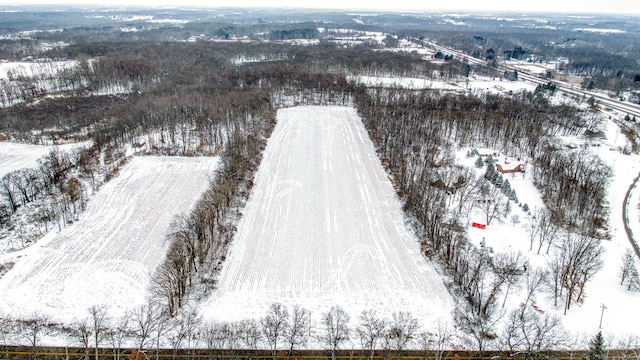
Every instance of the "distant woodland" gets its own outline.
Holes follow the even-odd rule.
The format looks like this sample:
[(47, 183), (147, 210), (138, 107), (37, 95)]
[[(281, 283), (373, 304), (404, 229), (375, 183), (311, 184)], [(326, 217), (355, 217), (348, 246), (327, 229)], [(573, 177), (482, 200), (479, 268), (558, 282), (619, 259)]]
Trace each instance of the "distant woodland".
[[(620, 36), (620, 42), (603, 42), (605, 49), (595, 49), (589, 34), (579, 34), (585, 46), (539, 50), (541, 39), (534, 34), (440, 32), (437, 39), (486, 60), (487, 66), (470, 65), (455, 58), (431, 61), (414, 52), (382, 52), (386, 44), (342, 46), (324, 40), (312, 45), (300, 46), (274, 40), (319, 39), (319, 32), (304, 26), (269, 29), (269, 43), (180, 42), (169, 39), (202, 33), (224, 39), (246, 36), (264, 25), (232, 26), (228, 24), (208, 23), (136, 33), (119, 33), (111, 26), (101, 36), (98, 27), (80, 27), (68, 32), (42, 34), (38, 40), (0, 40), (0, 58), (17, 60), (28, 56), (78, 61), (77, 65), (40, 80), (21, 73), (13, 74), (14, 81), (0, 81), (0, 132), (3, 137), (27, 143), (44, 144), (91, 140), (92, 146), (72, 153), (51, 152), (35, 169), (8, 173), (0, 181), (0, 226), (16, 230), (17, 220), (28, 214), (43, 232), (53, 226), (64, 227), (84, 209), (90, 193), (114, 176), (125, 161), (125, 148), (139, 153), (190, 156), (220, 156), (222, 165), (193, 210), (175, 219), (167, 238), (171, 244), (164, 263), (156, 270), (151, 290), (167, 317), (184, 317), (181, 311), (189, 299), (216, 289), (215, 279), (224, 262), (242, 206), (247, 199), (266, 143), (275, 125), (278, 107), (306, 104), (334, 104), (356, 106), (407, 214), (415, 223), (424, 256), (441, 264), (466, 303), (456, 315), (460, 325), (474, 340), (473, 347), (482, 352), (490, 343), (514, 350), (534, 351), (557, 345), (546, 341), (563, 332), (556, 318), (531, 310), (528, 302), (510, 316), (512, 326), (506, 334), (494, 334), (495, 316), (511, 285), (520, 280), (530, 294), (546, 290), (566, 312), (585, 295), (589, 280), (601, 265), (599, 240), (608, 237), (606, 195), (611, 175), (610, 167), (587, 152), (566, 153), (553, 137), (597, 133), (597, 122), (588, 111), (549, 102), (543, 91), (514, 93), (510, 95), (464, 94), (390, 88), (368, 88), (348, 80), (355, 76), (417, 77), (445, 81), (477, 75), (501, 77), (495, 63), (498, 59), (556, 56), (569, 58), (558, 71), (586, 79), (580, 86), (630, 94), (639, 89), (640, 71), (636, 49), (611, 56), (630, 35)], [(516, 206), (537, 214), (529, 226), (532, 250), (557, 254), (547, 267), (523, 274), (524, 259), (509, 255), (489, 258), (467, 240), (461, 218), (476, 208), (486, 214), (487, 223), (498, 217), (506, 218)], [(534, 167), (533, 176), (547, 207), (535, 210), (519, 202), (506, 177), (498, 176), (487, 163), (485, 175), (477, 178), (471, 170), (456, 164), (452, 148), (457, 147), (493, 147), (528, 160)], [(394, 30), (399, 38), (424, 38), (432, 35), (414, 29)], [(42, 50), (38, 45), (46, 40), (69, 41), (68, 45)], [(547, 325), (544, 333), (532, 334), (521, 329)], [(276, 307), (269, 314), (278, 317)], [(146, 334), (140, 344), (150, 341)]]

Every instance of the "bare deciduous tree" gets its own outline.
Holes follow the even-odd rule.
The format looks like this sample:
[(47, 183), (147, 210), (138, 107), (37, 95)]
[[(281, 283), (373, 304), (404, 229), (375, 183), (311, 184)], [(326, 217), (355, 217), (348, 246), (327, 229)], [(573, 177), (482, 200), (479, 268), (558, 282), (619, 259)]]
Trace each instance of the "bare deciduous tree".
[(428, 352), (434, 352), (435, 354), (434, 360), (441, 360), (445, 358), (445, 354), (451, 347), (450, 342), (452, 338), (452, 334), (447, 323), (438, 320), (436, 332), (422, 332), (418, 335), (418, 339), (421, 349), (425, 352), (425, 356), (428, 356)]
[(330, 349), (333, 360), (335, 360), (336, 351), (341, 344), (348, 340), (350, 336), (349, 321), (350, 319), (348, 314), (338, 305), (333, 305), (328, 312), (323, 313), (322, 319), (322, 323), (324, 327), (324, 331), (319, 335), (319, 341)]
[(370, 359), (373, 359), (375, 351), (378, 347), (378, 343), (383, 339), (385, 334), (387, 325), (384, 319), (377, 317), (377, 314), (375, 310), (365, 310), (359, 315), (360, 322), (356, 328), (355, 331), (360, 341), (363, 350), (368, 350)]
[(272, 352), (273, 359), (275, 360), (277, 355), (278, 346), (285, 336), (289, 325), (289, 315), (286, 307), (279, 303), (273, 303), (269, 308), (267, 314), (261, 320), (262, 333), (267, 341)]
[(586, 283), (604, 266), (600, 256), (604, 251), (599, 241), (586, 235), (574, 236), (567, 234), (561, 246), (558, 250), (564, 260), (561, 277), (563, 287), (566, 289), (564, 314), (570, 309), (571, 304), (575, 301), (580, 301), (584, 294), (584, 290)]
[(552, 216), (548, 209), (543, 207), (535, 210), (529, 220), (528, 230), (530, 239), (530, 250), (533, 250), (534, 242), (537, 246), (537, 254), (540, 254), (541, 249), (543, 248), (546, 243), (547, 247), (547, 255), (559, 231), (558, 227), (552, 220)]
[(560, 318), (552, 314), (543, 314), (524, 304), (518, 309), (513, 309), (509, 316), (502, 338), (504, 345), (511, 351), (524, 351), (528, 353), (556, 349), (564, 344), (567, 338), (565, 329), (562, 327)]
[(242, 337), (241, 339), (243, 344), (249, 349), (254, 350), (258, 349), (258, 346), (261, 340), (261, 335), (259, 323), (254, 320), (242, 320), (239, 325), (241, 331)]
[(41, 336), (48, 334), (55, 326), (46, 315), (38, 313), (33, 313), (30, 317), (17, 319), (15, 323), (17, 334), (28, 342), (28, 344), (34, 348), (38, 346)]
[(640, 290), (640, 280), (638, 270), (636, 264), (635, 256), (631, 250), (627, 249), (622, 257), (622, 263), (620, 267), (619, 275), (621, 280), (620, 285), (626, 285), (627, 289), (631, 291), (636, 291)]
[(120, 352), (125, 340), (130, 338), (134, 335), (130, 328), (131, 318), (131, 313), (127, 312), (113, 321), (112, 327), (108, 334), (110, 343), (114, 352), (114, 360), (119, 360), (120, 356)]
[(294, 305), (292, 313), (291, 320), (286, 332), (286, 337), (289, 344), (289, 355), (293, 355), (293, 351), (296, 346), (305, 346), (310, 336), (310, 322), (311, 314), (309, 310), (303, 308), (298, 305)]
[(85, 356), (88, 359), (88, 354), (92, 332), (91, 326), (89, 320), (86, 318), (82, 319), (77, 319), (72, 322), (69, 327), (65, 329), (68, 335), (73, 341), (78, 343), (82, 347), (84, 348)]
[(504, 196), (499, 188), (491, 185), (488, 181), (484, 181), (480, 187), (480, 194), (476, 203), (476, 207), (484, 213), (486, 224), (489, 225), (494, 218), (502, 216), (505, 212), (505, 207), (508, 202), (507, 198)]
[(454, 314), (454, 318), (457, 324), (464, 333), (471, 338), (473, 344), (476, 350), (482, 353), (486, 348), (488, 343), (493, 342), (497, 337), (495, 330), (496, 323), (499, 321), (499, 317), (494, 311), (496, 306), (491, 306), (486, 313), (479, 313), (470, 309), (455, 309)]
[(148, 303), (135, 308), (131, 313), (131, 317), (132, 329), (138, 339), (138, 349), (143, 349), (147, 347), (152, 339), (151, 338), (156, 331), (162, 321), (163, 316), (160, 308), (156, 304)]
[(414, 318), (410, 312), (403, 312), (401, 311), (392, 313), (392, 320), (390, 321), (385, 334), (385, 347), (388, 349), (392, 349), (401, 352), (414, 338), (418, 329), (418, 321)]
[(90, 320), (92, 334), (94, 345), (95, 352), (95, 356), (96, 360), (98, 360), (99, 355), (98, 351), (101, 341), (105, 339), (108, 335), (110, 329), (109, 324), (109, 319), (107, 316), (107, 310), (106, 306), (102, 305), (98, 306), (91, 306), (88, 310), (90, 316), (89, 320)]

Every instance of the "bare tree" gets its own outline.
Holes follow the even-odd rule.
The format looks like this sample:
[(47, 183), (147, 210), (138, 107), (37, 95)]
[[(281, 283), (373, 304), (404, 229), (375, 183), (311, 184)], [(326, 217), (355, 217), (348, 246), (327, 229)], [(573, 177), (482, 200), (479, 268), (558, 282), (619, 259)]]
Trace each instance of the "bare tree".
[(573, 236), (567, 232), (567, 234), (558, 250), (563, 260), (560, 277), (562, 285), (566, 290), (564, 314), (570, 309), (571, 304), (575, 301), (580, 301), (584, 293), (585, 284), (591, 279), (596, 272), (602, 268), (603, 264), (601, 257), (604, 250), (598, 240), (585, 235)]
[(488, 343), (492, 342), (497, 338), (497, 334), (495, 332), (495, 327), (500, 318), (494, 311), (496, 306), (491, 306), (486, 313), (479, 313), (470, 309), (455, 309), (454, 314), (454, 319), (464, 334), (465, 334), (471, 338), (476, 350), (480, 352), (480, 356), (486, 348)]
[(111, 345), (114, 351), (114, 360), (120, 360), (120, 352), (123, 344), (125, 340), (131, 338), (133, 334), (130, 328), (131, 318), (131, 313), (127, 312), (121, 316), (115, 319), (111, 329), (108, 334)]
[(55, 326), (46, 315), (39, 313), (33, 313), (29, 318), (23, 319), (17, 319), (15, 322), (16, 330), (20, 337), (26, 340), (30, 346), (34, 348), (38, 346), (41, 336), (48, 334)]
[(222, 324), (218, 323), (208, 322), (201, 326), (201, 331), (200, 331), (205, 342), (205, 346), (209, 349), (224, 349), (226, 342), (225, 334), (222, 330)]
[(480, 194), (476, 203), (476, 207), (484, 213), (486, 224), (489, 225), (494, 218), (502, 216), (504, 214), (505, 206), (508, 201), (499, 188), (491, 185), (488, 181), (484, 181), (480, 187)]
[(168, 337), (174, 350), (174, 356), (178, 350), (184, 343), (188, 349), (194, 348), (194, 343), (196, 340), (196, 334), (202, 321), (200, 316), (198, 314), (196, 309), (187, 308), (183, 308), (181, 312), (178, 315), (171, 319), (171, 326)]
[(310, 336), (310, 320), (311, 314), (309, 310), (303, 308), (296, 304), (293, 308), (293, 310), (290, 323), (285, 334), (289, 344), (289, 355), (293, 355), (293, 351), (296, 346), (305, 346)]
[(15, 335), (14, 324), (14, 320), (7, 315), (0, 313), (0, 341), (4, 344), (11, 344), (10, 337), (11, 335)]
[(638, 270), (636, 266), (635, 256), (631, 250), (627, 249), (622, 257), (622, 262), (619, 273), (621, 281), (619, 285), (625, 285), (626, 283), (627, 290), (636, 291), (640, 290), (640, 282)]
[(535, 294), (547, 281), (548, 273), (541, 268), (537, 267), (532, 268), (529, 265), (525, 273), (524, 283), (525, 291), (525, 299), (523, 303), (525, 307), (528, 306), (529, 302)]
[(319, 337), (320, 342), (328, 347), (331, 351), (332, 359), (335, 360), (336, 351), (340, 345), (349, 339), (350, 335), (350, 330), (348, 325), (350, 317), (339, 305), (335, 305), (327, 312), (323, 313), (322, 319), (322, 323), (324, 327), (324, 332)]
[(105, 305), (101, 305), (99, 306), (92, 306), (87, 310), (89, 311), (91, 328), (94, 345), (95, 352), (95, 356), (96, 360), (98, 360), (99, 355), (98, 353), (98, 349), (102, 340), (106, 338), (110, 329), (109, 324), (109, 320), (107, 316), (107, 310)]
[(239, 325), (242, 337), (241, 340), (245, 347), (252, 350), (256, 350), (261, 340), (261, 335), (259, 323), (254, 320), (242, 320)]
[(515, 253), (511, 253), (504, 253), (496, 254), (493, 259), (493, 270), (497, 279), (502, 283), (506, 284), (506, 287), (502, 307), (504, 309), (511, 287), (519, 287), (520, 278), (529, 264), (520, 252)]
[(80, 346), (84, 348), (85, 358), (88, 358), (88, 354), (92, 332), (91, 326), (89, 320), (86, 318), (80, 320), (78, 319), (74, 320), (68, 328), (66, 328), (66, 331), (73, 341), (77, 342)]
[(567, 339), (565, 329), (562, 327), (560, 318), (552, 314), (542, 314), (528, 306), (524, 304), (519, 309), (515, 309), (511, 312), (502, 337), (505, 346), (511, 351), (524, 351), (528, 353), (556, 349), (564, 344)]
[(433, 351), (435, 354), (434, 360), (442, 360), (447, 350), (451, 348), (450, 342), (452, 338), (452, 334), (447, 323), (438, 320), (436, 333), (430, 332), (422, 332), (418, 334), (418, 340), (421, 348), (425, 353), (425, 358), (427, 357), (429, 352)]
[(286, 335), (289, 324), (289, 315), (286, 307), (279, 303), (272, 303), (268, 311), (261, 321), (261, 325), (264, 336), (267, 341), (272, 352), (273, 359), (276, 360), (278, 345)]
[(363, 350), (368, 350), (370, 359), (373, 359), (375, 351), (378, 347), (378, 343), (383, 339), (386, 331), (386, 322), (383, 318), (378, 318), (375, 310), (365, 310), (359, 315), (360, 322), (355, 331), (360, 341)]
[(394, 312), (392, 315), (392, 319), (389, 323), (385, 336), (386, 348), (395, 350), (401, 352), (415, 336), (418, 329), (418, 321), (414, 318), (410, 312)]
[(159, 326), (162, 321), (162, 315), (159, 307), (151, 303), (147, 303), (136, 308), (131, 313), (132, 329), (138, 339), (138, 349), (143, 349), (147, 347), (152, 336)]
[(559, 227), (553, 222), (551, 213), (544, 207), (536, 209), (531, 217), (529, 217), (529, 223), (528, 230), (530, 238), (530, 250), (533, 250), (534, 242), (537, 246), (537, 254), (539, 254), (544, 245), (547, 244), (547, 255), (559, 231)]

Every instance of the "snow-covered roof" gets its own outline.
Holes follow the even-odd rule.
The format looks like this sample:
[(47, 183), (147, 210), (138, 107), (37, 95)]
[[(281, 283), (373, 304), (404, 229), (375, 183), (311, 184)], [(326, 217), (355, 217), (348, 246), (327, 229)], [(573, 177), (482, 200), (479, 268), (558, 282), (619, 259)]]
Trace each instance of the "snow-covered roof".
[(496, 165), (500, 165), (503, 171), (511, 171), (515, 170), (518, 166), (522, 166), (523, 162), (517, 159), (510, 158), (506, 156), (502, 155), (498, 157), (497, 156), (497, 160)]

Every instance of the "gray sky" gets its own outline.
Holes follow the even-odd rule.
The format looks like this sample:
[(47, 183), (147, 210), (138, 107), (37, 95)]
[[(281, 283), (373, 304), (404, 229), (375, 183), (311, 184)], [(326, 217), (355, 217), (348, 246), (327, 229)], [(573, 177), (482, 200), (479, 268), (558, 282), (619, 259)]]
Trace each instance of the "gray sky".
[[(640, 1), (634, 0), (514, 0), (507, 1), (503, 0), (387, 0), (332, 0), (312, 1), (290, 0), (270, 0), (266, 1), (253, 0), (131, 0), (102, 0), (97, 3), (104, 5), (114, 5), (173, 6), (178, 7), (195, 6), (218, 7), (222, 6), (253, 7), (285, 7), (308, 8), (352, 9), (393, 10), (485, 10), (494, 11), (498, 10), (511, 11), (540, 11), (580, 13), (593, 12), (640, 14)], [(0, 0), (0, 5), (51, 4), (82, 4), (95, 3), (90, 0)]]

